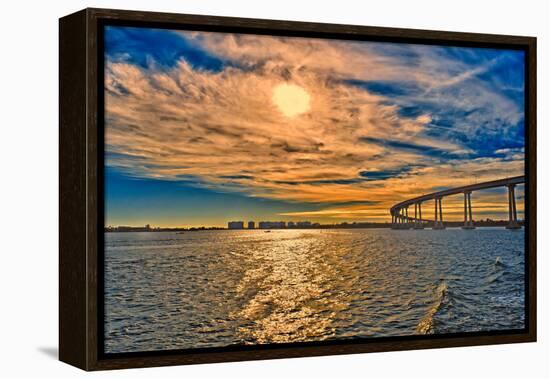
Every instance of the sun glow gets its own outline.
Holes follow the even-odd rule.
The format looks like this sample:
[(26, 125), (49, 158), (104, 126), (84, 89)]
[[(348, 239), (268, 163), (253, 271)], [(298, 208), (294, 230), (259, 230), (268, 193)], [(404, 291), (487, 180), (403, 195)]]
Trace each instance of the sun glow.
[(292, 118), (309, 111), (310, 107), (310, 96), (307, 91), (298, 85), (283, 83), (274, 88), (273, 95), (273, 101), (282, 113), (287, 117)]

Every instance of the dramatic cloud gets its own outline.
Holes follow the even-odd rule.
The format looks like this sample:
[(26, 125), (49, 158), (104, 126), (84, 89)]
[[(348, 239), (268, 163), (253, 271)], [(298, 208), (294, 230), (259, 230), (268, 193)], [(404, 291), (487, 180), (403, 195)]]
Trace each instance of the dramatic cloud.
[[(518, 52), (459, 48), (194, 32), (145, 31), (129, 28), (108, 28), (106, 45), (106, 165), (135, 177), (191, 182), (200, 187), (242, 193), (246, 196), (318, 204), (319, 210), (300, 214), (289, 212), (281, 215), (360, 219), (387, 219), (390, 205), (406, 198), (442, 188), (522, 174), (524, 169), (523, 134), (523, 56)], [(282, 84), (297, 86), (309, 94), (307, 110), (289, 118), (274, 101), (274, 90)]]

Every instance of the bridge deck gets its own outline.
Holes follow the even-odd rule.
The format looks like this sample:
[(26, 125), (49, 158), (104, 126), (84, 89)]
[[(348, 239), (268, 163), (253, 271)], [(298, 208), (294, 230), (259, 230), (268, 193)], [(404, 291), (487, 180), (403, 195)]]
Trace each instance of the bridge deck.
[(525, 177), (523, 174), (522, 176), (518, 176), (491, 181), (464, 186), (436, 192), (420, 196), (395, 204), (390, 210), (392, 214), (397, 210), (414, 204), (423, 202), (456, 194), (467, 192), (471, 192), (479, 190), (506, 186), (514, 184), (520, 184), (525, 182)]

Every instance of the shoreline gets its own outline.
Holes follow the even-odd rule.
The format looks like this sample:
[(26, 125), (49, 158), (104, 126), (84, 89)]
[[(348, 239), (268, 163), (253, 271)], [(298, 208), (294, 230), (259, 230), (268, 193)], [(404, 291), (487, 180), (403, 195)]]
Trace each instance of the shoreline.
[[(392, 225), (390, 223), (373, 226), (328, 226), (330, 225), (311, 228), (270, 228), (262, 229), (258, 228), (252, 229), (245, 228), (241, 229), (215, 228), (156, 228), (147, 229), (138, 227), (120, 230), (112, 229), (109, 230), (105, 229), (103, 233), (131, 233), (144, 232), (148, 233), (153, 232), (190, 232), (213, 231), (266, 231), (289, 230), (312, 230), (359, 229), (392, 229)], [(508, 221), (497, 221), (499, 222), (483, 223), (474, 223), (475, 228), (504, 227), (508, 226)], [(445, 224), (445, 228), (454, 229), (459, 229), (463, 227), (464, 223), (462, 222), (450, 222)], [(517, 222), (522, 230), (524, 226), (524, 221)], [(427, 226), (422, 229), (432, 230), (434, 226)], [(414, 228), (412, 227), (408, 229), (400, 229), (403, 230), (414, 230)]]

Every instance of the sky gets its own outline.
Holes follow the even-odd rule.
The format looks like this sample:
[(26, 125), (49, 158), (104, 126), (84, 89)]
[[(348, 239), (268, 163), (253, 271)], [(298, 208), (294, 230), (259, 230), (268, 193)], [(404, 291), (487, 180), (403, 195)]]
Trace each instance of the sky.
[[(448, 188), (524, 174), (524, 54), (520, 51), (379, 42), (353, 41), (107, 26), (105, 32), (105, 225), (202, 226), (226, 226), (229, 220), (270, 220), (293, 221), (306, 220), (328, 224), (346, 222), (383, 222), (391, 220), (389, 207), (402, 200)], [(494, 189), (472, 193), (473, 219), (505, 219), (507, 215), (506, 189)], [(443, 199), (444, 220), (463, 220), (463, 195)], [(523, 218), (524, 200), (523, 185), (516, 189), (518, 217)], [(423, 214), (433, 214), (433, 203), (423, 204)]]

